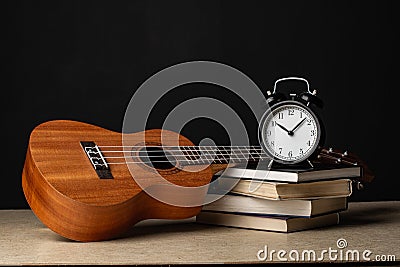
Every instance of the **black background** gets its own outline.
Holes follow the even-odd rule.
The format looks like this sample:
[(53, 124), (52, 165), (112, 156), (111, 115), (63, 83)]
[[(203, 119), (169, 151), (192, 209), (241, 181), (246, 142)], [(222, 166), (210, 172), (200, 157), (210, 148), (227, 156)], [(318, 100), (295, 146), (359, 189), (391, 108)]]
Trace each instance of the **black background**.
[[(1, 62), (2, 68), (1, 94), (2, 122), (1, 134), (2, 148), (0, 208), (27, 208), (21, 187), (21, 175), (29, 134), (38, 123), (53, 119), (71, 119), (87, 122), (120, 132), (125, 109), (134, 92), (147, 78), (166, 67), (179, 63), (196, 60), (208, 60), (227, 64), (245, 73), (263, 90), (270, 89), (277, 78), (294, 75), (307, 78), (325, 102), (323, 113), (327, 131), (326, 145), (352, 151), (365, 160), (376, 175), (375, 181), (366, 191), (353, 193), (351, 201), (388, 200), (399, 199), (399, 175), (395, 172), (398, 159), (398, 131), (394, 127), (398, 122), (399, 107), (397, 94), (400, 81), (398, 77), (399, 36), (397, 12), (393, 1), (201, 1), (14, 1), (2, 2)], [(256, 133), (254, 121), (246, 115), (246, 107), (224, 90), (215, 90), (212, 85), (195, 84), (176, 89), (175, 96), (160, 105), (149, 123), (149, 128), (156, 128), (170, 109), (183, 100), (197, 96), (209, 96), (224, 100), (242, 114), (250, 133)], [(198, 120), (184, 128), (184, 134), (196, 142), (206, 136), (214, 136), (217, 141), (224, 141), (221, 127), (205, 120)]]

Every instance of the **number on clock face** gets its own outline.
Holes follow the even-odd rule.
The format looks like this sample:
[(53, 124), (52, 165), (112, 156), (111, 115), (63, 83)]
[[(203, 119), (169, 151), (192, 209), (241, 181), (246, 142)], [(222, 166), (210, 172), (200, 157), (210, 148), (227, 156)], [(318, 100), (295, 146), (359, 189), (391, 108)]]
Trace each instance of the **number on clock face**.
[(314, 152), (319, 140), (320, 134), (319, 126), (315, 116), (310, 113), (309, 110), (299, 105), (293, 104), (286, 104), (278, 107), (268, 114), (262, 125), (261, 132), (262, 141), (267, 152), (275, 158), (282, 162), (299, 162), (306, 159)]

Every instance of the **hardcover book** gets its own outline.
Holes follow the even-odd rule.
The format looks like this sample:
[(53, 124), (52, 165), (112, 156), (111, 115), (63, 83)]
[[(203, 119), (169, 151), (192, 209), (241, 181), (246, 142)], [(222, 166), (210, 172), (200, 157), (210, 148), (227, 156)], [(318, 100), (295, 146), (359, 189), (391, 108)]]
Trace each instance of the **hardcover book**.
[(240, 178), (287, 182), (307, 182), (312, 181), (334, 179), (346, 177), (347, 178), (360, 177), (362, 170), (360, 166), (356, 165), (351, 166), (342, 164), (314, 164), (313, 168), (273, 168), (269, 170), (256, 170), (254, 166), (249, 166), (248, 168), (239, 166), (228, 168), (219, 174), (226, 176)]
[(244, 179), (240, 179), (238, 183), (233, 188), (231, 192), (244, 195), (262, 198), (281, 200), (286, 199), (307, 199), (322, 198), (345, 197), (350, 196), (352, 192), (352, 183), (350, 179), (341, 179), (321, 181), (302, 183), (287, 183), (267, 181), (258, 181), (260, 182)]
[(199, 223), (235, 227), (241, 228), (261, 230), (283, 232), (291, 232), (338, 224), (339, 222), (339, 214), (337, 213), (322, 215), (310, 218), (298, 217), (279, 216), (257, 215), (253, 215), (238, 213), (228, 213), (207, 211), (203, 211), (197, 215), (196, 220)]
[(347, 209), (347, 197), (311, 199), (303, 200), (285, 200), (279, 201), (239, 195), (235, 194), (228, 194), (213, 202), (203, 206), (202, 211), (237, 212), (241, 213), (256, 214), (284, 215), (289, 216), (294, 216), (311, 217), (324, 214), (342, 211)]

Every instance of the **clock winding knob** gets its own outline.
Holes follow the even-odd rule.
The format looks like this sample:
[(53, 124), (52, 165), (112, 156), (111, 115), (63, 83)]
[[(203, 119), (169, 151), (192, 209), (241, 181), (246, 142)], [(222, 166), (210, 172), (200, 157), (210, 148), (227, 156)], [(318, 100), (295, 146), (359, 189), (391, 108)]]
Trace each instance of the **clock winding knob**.
[(270, 92), (272, 91), (267, 91), (267, 96), (266, 101), (267, 103), (270, 107), (275, 104), (282, 101), (286, 100), (288, 98), (285, 95), (285, 94), (279, 92), (273, 93)]
[(324, 107), (323, 106), (323, 103), (321, 99), (316, 96), (317, 92), (316, 90), (312, 90), (314, 91), (312, 93), (306, 92), (301, 93), (300, 95), (300, 99), (305, 102), (307, 106), (310, 104), (312, 104), (320, 108)]

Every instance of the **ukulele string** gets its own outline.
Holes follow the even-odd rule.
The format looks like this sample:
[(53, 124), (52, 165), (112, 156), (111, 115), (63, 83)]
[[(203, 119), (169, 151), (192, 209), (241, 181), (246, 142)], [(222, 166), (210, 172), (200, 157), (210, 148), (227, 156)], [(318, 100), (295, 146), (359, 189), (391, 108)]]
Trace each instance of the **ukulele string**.
[[(220, 146), (216, 147), (206, 146), (201, 147), (191, 146), (97, 146), (104, 152), (114, 153), (129, 152), (143, 152), (143, 148), (168, 148), (164, 151), (171, 152), (177, 152), (175, 151), (184, 152), (224, 152), (235, 151), (246, 152), (246, 153), (258, 151), (263, 151), (262, 147), (254, 147), (256, 146), (251, 147), (239, 146), (235, 147), (229, 146)], [(103, 148), (119, 148), (130, 147), (133, 149), (119, 150), (106, 150)], [(158, 151), (154, 151), (150, 150), (145, 152), (160, 152)], [(175, 147), (177, 149), (171, 149)], [(135, 149), (132, 148), (139, 148)]]
[[(251, 148), (242, 146), (234, 147), (229, 146), (230, 149), (222, 149), (222, 147), (229, 147), (225, 146), (213, 147), (209, 146), (202, 148), (191, 149), (191, 147), (187, 147), (190, 149), (183, 149), (179, 147), (173, 146), (169, 146), (172, 148), (180, 148), (178, 149), (166, 149), (164, 150), (173, 156), (180, 157), (184, 156), (185, 157), (204, 155), (212, 155), (225, 156), (234, 155), (239, 153), (243, 155), (252, 155), (256, 153), (258, 154), (263, 153), (262, 147), (256, 148), (255, 147)], [(161, 147), (155, 146), (137, 146), (142, 149), (136, 150), (106, 150), (102, 149), (101, 153), (129, 153), (140, 152), (148, 154), (159, 154), (157, 155), (150, 155), (150, 157), (162, 156), (164, 155), (160, 155), (161, 151), (143, 150), (143, 148), (147, 148), (152, 147), (160, 148)], [(123, 158), (116, 156), (109, 156), (105, 158)], [(115, 146), (99, 146), (99, 148), (113, 147)], [(170, 153), (172, 152), (179, 152), (178, 154)], [(168, 146), (163, 146), (162, 148), (166, 148)], [(130, 157), (135, 157), (134, 155), (130, 155)]]
[(155, 147), (159, 148), (160, 147), (166, 147), (183, 148), (181, 147), (193, 148), (197, 147), (201, 149), (203, 147), (209, 147), (218, 148), (222, 147), (237, 148), (246, 147), (244, 148), (252, 147), (256, 147), (261, 149), (261, 146), (166, 146), (162, 145), (158, 146), (153, 146), (155, 145), (149, 146), (141, 145), (139, 146), (98, 146), (99, 148), (116, 147), (142, 147), (140, 148), (147, 147)]
[[(201, 160), (204, 158), (209, 161), (211, 156), (213, 160), (227, 160), (227, 157), (231, 159), (241, 160), (245, 159), (260, 160), (264, 153), (261, 149), (252, 149), (252, 151), (243, 151), (241, 150), (237, 151), (233, 150), (229, 151), (213, 150), (208, 150), (203, 149), (199, 150), (164, 150), (170, 154), (170, 155), (178, 160), (188, 160), (192, 161), (197, 160)], [(123, 153), (144, 152), (143, 155), (134, 155), (136, 154), (125, 156), (104, 156), (104, 158), (109, 159), (132, 158), (161, 158), (168, 157), (164, 154), (160, 154), (160, 151), (147, 151), (139, 150), (117, 151), (110, 151), (104, 150), (103, 153)], [(176, 152), (176, 151), (181, 152), (177, 154), (169, 152)]]
[[(173, 160), (157, 160), (157, 158), (168, 158), (168, 156), (163, 154), (160, 155), (160, 151), (149, 151), (144, 155), (138, 155), (118, 156), (104, 156), (105, 159), (139, 159), (140, 161), (109, 162), (109, 164), (122, 164), (126, 163), (130, 164), (149, 163), (159, 163), (168, 162), (172, 163), (175, 160), (182, 163), (201, 164), (209, 164), (213, 162), (218, 163), (225, 163), (230, 161), (235, 162), (268, 160), (271, 158), (264, 157), (266, 156), (260, 153), (254, 154), (253, 151), (244, 151), (239, 154), (234, 152), (230, 153), (226, 151), (228, 153), (223, 153), (219, 151), (201, 150), (193, 150), (184, 152), (190, 152), (187, 154), (183, 153), (175, 154), (169, 154), (175, 159)], [(191, 152), (200, 152), (200, 154), (195, 154)], [(143, 152), (141, 149), (135, 152)], [(108, 151), (101, 151), (104, 153), (110, 152)], [(149, 159), (150, 161), (142, 160), (144, 159)], [(203, 153), (205, 152), (214, 152), (212, 153)], [(167, 150), (168, 153), (172, 150)], [(183, 151), (177, 150), (181, 152)]]
[[(113, 161), (106, 163), (111, 165), (120, 164), (132, 164), (155, 163), (173, 163), (176, 161), (180, 163), (192, 165), (197, 164), (225, 163), (229, 162), (236, 163), (236, 162), (270, 160), (270, 158), (266, 157), (261, 146), (167, 146), (149, 145), (119, 146), (105, 146), (98, 146), (103, 154), (112, 153), (143, 153), (144, 155), (112, 156), (103, 155), (103, 159), (138, 159), (141, 161), (128, 161), (128, 160), (117, 162)], [(143, 149), (154, 148), (165, 149), (160, 151), (148, 150)], [(169, 160), (168, 156), (173, 156), (174, 160)], [(157, 158), (167, 158), (167, 160), (157, 160)], [(170, 155), (165, 155), (164, 151)], [(149, 159), (149, 161), (143, 160), (141, 159)], [(124, 150), (117, 150), (122, 148)]]
[[(245, 158), (244, 160), (243, 158), (241, 159), (233, 159), (227, 160), (219, 159), (209, 160), (211, 159), (199, 160), (178, 160), (179, 163), (185, 163), (189, 165), (201, 165), (215, 163), (215, 164), (222, 163), (220, 164), (233, 163), (244, 163)], [(173, 161), (163, 160), (165, 161), (132, 161), (112, 162), (107, 162), (108, 165), (127, 164), (134, 164), (153, 163), (167, 163), (167, 162), (172, 164), (175, 162)], [(256, 162), (260, 160), (272, 160), (269, 158), (262, 158), (258, 159), (254, 159), (254, 160), (250, 159), (246, 159), (249, 162)], [(238, 162), (235, 161), (238, 160)]]
[[(216, 162), (221, 162), (236, 161), (236, 160), (241, 162), (244, 161), (251, 161), (268, 160), (271, 158), (260, 155), (261, 156), (252, 156), (248, 155), (240, 156), (234, 156), (226, 154), (227, 155), (208, 155), (212, 157), (211, 158), (206, 155), (202, 156), (204, 157), (195, 156), (175, 155), (173, 156), (174, 160), (157, 160), (157, 158), (168, 158), (168, 156), (159, 155), (147, 156), (136, 156), (118, 157), (102, 156), (106, 159), (139, 159), (142, 161), (132, 161), (132, 163), (141, 163), (160, 162), (158, 163), (165, 162), (172, 162), (175, 160), (181, 162), (199, 163)], [(125, 162), (129, 162), (130, 161), (116, 162), (112, 161), (108, 164), (115, 164), (119, 163), (121, 164)], [(148, 159), (151, 161), (144, 161), (140, 159)], [(195, 157), (195, 159), (190, 159), (190, 157)]]
[[(261, 152), (263, 151), (258, 152), (257, 151), (255, 155), (255, 151), (250, 151), (244, 152), (240, 151), (240, 154), (236, 152), (231, 152), (230, 154), (227, 150), (226, 153), (218, 151), (185, 151), (188, 152), (195, 152), (198, 154), (192, 153), (183, 153), (181, 150), (180, 153), (170, 153), (170, 151), (165, 151), (172, 156), (180, 157), (184, 156), (185, 157), (197, 157), (203, 155), (215, 155), (220, 156), (241, 155), (258, 156), (265, 153)], [(130, 153), (132, 154), (128, 156), (135, 157), (135, 156), (139, 157), (146, 156), (154, 157), (159, 156), (164, 156), (159, 153), (164, 153), (160, 151), (102, 151), (103, 155), (105, 153)], [(139, 156), (137, 155), (133, 155), (132, 152), (138, 152), (138, 153), (142, 152), (144, 154)], [(108, 158), (119, 158), (119, 156), (108, 156)], [(152, 155), (149, 154), (154, 154)]]

